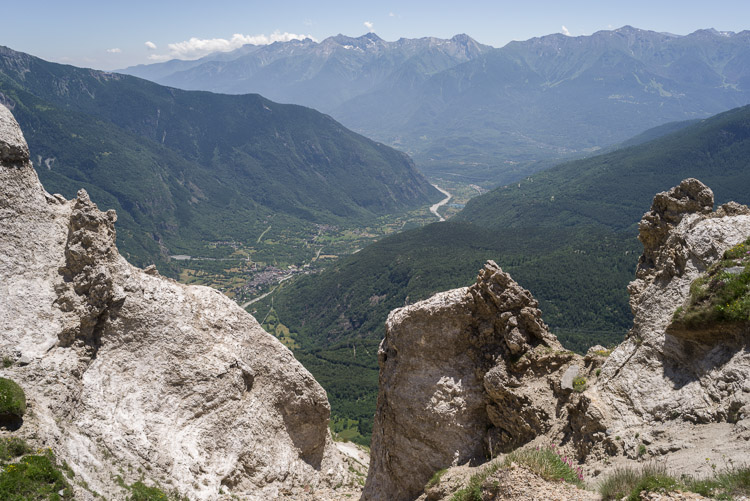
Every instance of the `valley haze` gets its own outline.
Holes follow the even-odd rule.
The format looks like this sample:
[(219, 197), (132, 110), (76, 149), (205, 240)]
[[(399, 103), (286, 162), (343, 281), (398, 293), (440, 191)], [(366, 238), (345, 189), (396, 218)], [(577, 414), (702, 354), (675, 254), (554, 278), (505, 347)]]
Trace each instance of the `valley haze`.
[(626, 26), (577, 37), (555, 34), (508, 44), (496, 50), (465, 35), (456, 35), (449, 39), (427, 38), (386, 41), (373, 32), (356, 38), (339, 35), (318, 42), (308, 39), (261, 45), (246, 45), (228, 53), (216, 53), (194, 61), (173, 61), (129, 68), (121, 71), (173, 87), (236, 94), (257, 92), (276, 101), (302, 104), (326, 112), (352, 129), (410, 154), (425, 175), (491, 187), (513, 182), (564, 159), (588, 156), (650, 128), (669, 122), (706, 117), (750, 102), (747, 63), (750, 58), (750, 31), (735, 33), (705, 29), (681, 36)]

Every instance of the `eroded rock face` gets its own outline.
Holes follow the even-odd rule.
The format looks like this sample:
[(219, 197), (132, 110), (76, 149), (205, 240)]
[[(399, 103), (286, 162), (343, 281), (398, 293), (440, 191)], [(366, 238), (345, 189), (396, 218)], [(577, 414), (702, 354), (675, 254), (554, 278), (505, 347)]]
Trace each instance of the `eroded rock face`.
[(363, 500), (407, 500), (416, 498), (434, 472), (452, 465), (483, 462), (491, 455), (517, 447), (550, 430), (555, 425), (554, 416), (567, 413), (566, 402), (571, 393), (559, 387), (562, 374), (571, 364), (582, 363), (581, 358), (563, 349), (542, 320), (537, 301), (491, 260), (480, 272), (475, 285), (442, 293), (422, 302), (393, 311), (387, 320), (385, 337), (379, 350), (380, 386), (373, 435), (371, 462)]
[(644, 245), (644, 254), (639, 263), (635, 281), (629, 285), (630, 301), (634, 316), (634, 326), (625, 342), (615, 350), (604, 365), (597, 390), (616, 433), (637, 427), (666, 426), (671, 422), (684, 420), (694, 423), (711, 423), (750, 417), (750, 389), (746, 382), (750, 373), (750, 355), (745, 348), (749, 332), (720, 333), (727, 329), (736, 330), (736, 326), (714, 325), (714, 336), (691, 337), (667, 330), (676, 309), (687, 302), (691, 283), (722, 256), (725, 250), (750, 237), (750, 213), (745, 206), (730, 202), (712, 213), (713, 198), (710, 189), (695, 179), (687, 179), (669, 192), (656, 195), (651, 211), (645, 214), (640, 226), (640, 238)]
[(688, 178), (668, 192), (661, 192), (654, 197), (651, 210), (644, 215), (639, 225), (639, 239), (644, 247), (644, 252), (639, 260), (636, 275), (638, 279), (646, 279), (655, 274), (661, 276), (667, 274), (671, 276), (683, 273), (687, 257), (686, 252), (673, 230), (687, 214), (709, 214), (713, 211), (714, 199), (712, 190), (696, 179)]
[(348, 482), (350, 476), (332, 445), (328, 431), (329, 407), (324, 391), (284, 346), (264, 331), (252, 317), (219, 292), (205, 287), (188, 287), (131, 266), (116, 252), (113, 210), (103, 214), (82, 190), (73, 202), (44, 192), (30, 162), (26, 145), (12, 115), (0, 105), (0, 353), (26, 362), (1, 371), (23, 386), (34, 413), (19, 432), (40, 437), (94, 490), (112, 499), (124, 496), (112, 478), (121, 474), (129, 484), (143, 475), (167, 489), (175, 488), (192, 499), (222, 499), (235, 495), (245, 499), (270, 499)]
[(29, 152), (28, 147), (21, 131), (12, 115), (3, 107), (4, 111), (0, 112), (0, 163), (8, 166), (17, 165), (21, 165), (29, 161)]

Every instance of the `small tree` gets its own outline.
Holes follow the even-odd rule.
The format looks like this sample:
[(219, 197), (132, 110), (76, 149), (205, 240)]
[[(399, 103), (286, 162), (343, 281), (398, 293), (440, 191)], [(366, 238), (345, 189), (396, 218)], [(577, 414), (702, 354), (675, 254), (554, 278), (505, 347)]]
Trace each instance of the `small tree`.
[(26, 400), (25, 393), (19, 385), (10, 379), (4, 378), (0, 378), (0, 426), (4, 426), (10, 428), (18, 428), (22, 422), (22, 418), (26, 410)]

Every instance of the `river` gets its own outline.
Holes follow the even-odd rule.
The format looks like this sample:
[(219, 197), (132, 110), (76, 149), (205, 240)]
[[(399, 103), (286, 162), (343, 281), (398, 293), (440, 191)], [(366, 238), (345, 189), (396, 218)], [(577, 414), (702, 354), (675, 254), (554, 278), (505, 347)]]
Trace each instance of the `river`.
[(445, 195), (446, 195), (446, 198), (435, 204), (430, 207), (430, 212), (432, 212), (435, 216), (439, 218), (439, 221), (445, 221), (445, 218), (439, 214), (438, 209), (442, 206), (448, 203), (452, 196), (449, 192), (434, 184), (432, 184), (435, 188)]

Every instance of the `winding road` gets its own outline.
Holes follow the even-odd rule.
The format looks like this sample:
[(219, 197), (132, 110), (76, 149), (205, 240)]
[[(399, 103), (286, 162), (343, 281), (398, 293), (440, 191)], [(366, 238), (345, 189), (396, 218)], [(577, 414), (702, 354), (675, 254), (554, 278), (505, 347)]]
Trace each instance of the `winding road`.
[(448, 203), (448, 202), (453, 196), (447, 191), (434, 184), (432, 184), (435, 188), (445, 195), (446, 195), (446, 198), (435, 204), (430, 207), (430, 212), (432, 212), (435, 216), (439, 218), (439, 221), (445, 221), (445, 218), (439, 214), (438, 209), (442, 206)]
[(278, 283), (269, 291), (251, 300), (246, 302), (240, 306), (244, 309), (250, 305), (268, 296), (274, 292), (278, 287), (281, 283), (293, 277), (293, 275), (287, 275), (280, 279)]

